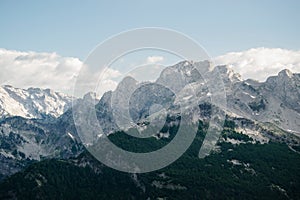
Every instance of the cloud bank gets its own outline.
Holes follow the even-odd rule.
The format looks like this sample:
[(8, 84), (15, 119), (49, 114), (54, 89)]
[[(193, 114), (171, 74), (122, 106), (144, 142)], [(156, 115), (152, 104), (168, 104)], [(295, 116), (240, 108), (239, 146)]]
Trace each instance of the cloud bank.
[(65, 93), (70, 94), (72, 93), (72, 87), (79, 71), (81, 67), (82, 63), (78, 58), (66, 57), (62, 57), (55, 53), (49, 53), (25, 52), (8, 50), (4, 49), (0, 49), (0, 85), (11, 85), (15, 87), (24, 88), (33, 87), (48, 88)]
[[(0, 85), (11, 85), (15, 87), (22, 88), (36, 87), (41, 88), (49, 88), (69, 95), (73, 95), (73, 89), (78, 73), (79, 73), (83, 63), (78, 58), (68, 57), (63, 57), (55, 53), (41, 53), (29, 51), (30, 52), (25, 52), (2, 49), (0, 47)], [(107, 91), (115, 88), (118, 83), (110, 79), (120, 75), (121, 74), (117, 71), (109, 69), (106, 73), (101, 87)]]
[[(0, 47), (0, 85), (10, 85), (21, 88), (35, 87), (44, 88), (48, 88), (71, 95), (73, 94), (73, 88), (78, 74), (82, 66), (82, 62), (78, 58), (68, 57), (63, 57), (55, 53), (24, 52), (2, 49)], [(215, 63), (219, 65), (227, 65), (237, 72), (241, 74), (244, 79), (249, 78), (255, 79), (263, 82), (268, 76), (275, 75), (283, 69), (288, 69), (295, 73), (300, 73), (300, 51), (295, 51), (277, 48), (255, 48), (241, 52), (233, 52), (214, 58)], [(117, 85), (116, 78), (123, 76), (118, 70), (109, 69), (106, 73), (104, 78), (98, 87), (101, 87), (101, 91), (114, 90)], [(148, 63), (155, 63), (164, 60), (164, 57), (154, 56), (149, 56), (146, 61)]]
[(249, 78), (261, 81), (265, 81), (269, 76), (273, 75), (277, 75), (280, 70), (284, 69), (288, 69), (295, 73), (300, 73), (300, 51), (295, 51), (277, 48), (254, 48), (246, 51), (240, 52), (236, 52), (228, 53), (224, 55), (217, 57), (214, 60), (216, 65), (227, 65), (235, 71), (242, 75), (243, 78), (245, 79)]

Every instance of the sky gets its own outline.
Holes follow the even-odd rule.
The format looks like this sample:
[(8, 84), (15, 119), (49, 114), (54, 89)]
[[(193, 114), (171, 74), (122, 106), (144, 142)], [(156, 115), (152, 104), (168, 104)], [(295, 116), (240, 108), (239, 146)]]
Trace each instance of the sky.
[(176, 30), (190, 36), (202, 45), (211, 56), (217, 56), (234, 51), (240, 51), (257, 47), (282, 48), (299, 51), (300, 45), (299, 37), (300, 33), (300, 1), (294, 0), (283, 1), (279, 0), (223, 0), (196, 1), (153, 0), (149, 1), (143, 0), (113, 1), (94, 1), (58, 0), (47, 0), (43, 1), (31, 0), (24, 1), (8, 0), (0, 0), (0, 47), (13, 50), (44, 52), (57, 52), (60, 56), (75, 57), (84, 60), (95, 46), (110, 36), (129, 29), (144, 27), (162, 27)]
[[(281, 1), (277, 0), (234, 0), (186, 1), (152, 0), (105, 1), (47, 0), (43, 1), (31, 0), (24, 1), (8, 0), (0, 0), (0, 85), (11, 85), (22, 88), (34, 87), (49, 88), (72, 95), (72, 89), (80, 71), (82, 64), (98, 44), (118, 33), (133, 29), (147, 27), (160, 27), (178, 31), (192, 38), (204, 48), (217, 64), (225, 64), (231, 67), (245, 78), (252, 78), (264, 82), (268, 76), (275, 75), (284, 68), (300, 73), (300, 1), (294, 0)], [(169, 64), (170, 56), (151, 52), (148, 57), (146, 52), (119, 59), (117, 63), (130, 66), (139, 66), (144, 67), (150, 65), (159, 69), (163, 69), (160, 64)], [(117, 84), (116, 80), (122, 80), (120, 65), (108, 71), (108, 80), (104, 80), (101, 86), (104, 90), (110, 90), (115, 88)], [(129, 74), (137, 74), (138, 70), (129, 72)], [(139, 58), (136, 62), (131, 62), (132, 58)], [(158, 71), (154, 71), (153, 75), (158, 76)], [(171, 59), (173, 64), (175, 59)]]

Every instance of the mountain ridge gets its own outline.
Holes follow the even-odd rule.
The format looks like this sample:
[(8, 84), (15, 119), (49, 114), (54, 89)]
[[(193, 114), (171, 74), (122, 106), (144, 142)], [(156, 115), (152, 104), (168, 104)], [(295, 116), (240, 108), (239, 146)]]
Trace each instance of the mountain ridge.
[[(279, 76), (271, 77), (272, 83), (278, 83), (277, 86), (281, 86), (281, 80), (285, 83), (286, 91), (293, 91), (292, 94), (288, 93), (288, 97), (295, 97), (288, 101), (285, 90), (279, 91), (274, 96), (269, 86), (270, 82), (258, 82), (254, 80), (241, 80), (240, 76), (231, 69), (224, 66), (219, 66), (221, 77), (224, 83), (224, 87), (226, 91), (227, 102), (226, 117), (231, 120), (237, 125), (236, 130), (245, 135), (252, 137), (256, 143), (264, 143), (275, 140), (287, 143), (289, 145), (299, 145), (300, 137), (298, 131), (300, 126), (298, 118), (300, 117), (298, 110), (294, 110), (296, 101), (298, 97), (299, 74), (291, 74), (283, 69)], [(27, 161), (34, 161), (49, 158), (66, 158), (76, 155), (82, 151), (82, 145), (73, 121), (73, 114), (70, 106), (72, 97), (66, 97), (50, 90), (45, 90), (30, 88), (26, 90), (17, 89), (19, 98), (25, 96), (25, 100), (32, 96), (38, 98), (34, 100), (42, 100), (34, 93), (44, 95), (44, 99), (57, 97), (58, 103), (50, 104), (45, 106), (53, 105), (58, 107), (58, 112), (54, 112), (50, 121), (47, 117), (49, 112), (43, 111), (39, 113), (37, 107), (30, 112), (32, 118), (4, 115), (0, 124), (0, 135), (1, 139), (0, 148), (0, 159), (3, 164), (0, 168), (0, 172), (6, 176), (16, 172), (26, 166)], [(139, 123), (138, 120), (147, 116), (152, 113), (150, 103), (151, 99), (146, 89), (148, 87), (151, 92), (159, 94), (158, 96), (164, 94), (171, 95), (169, 90), (158, 90), (154, 87), (146, 83), (138, 84), (133, 78), (127, 77), (123, 83), (122, 81), (116, 91), (112, 91), (106, 92), (95, 106), (98, 119), (105, 133), (110, 134), (119, 130), (115, 119), (111, 102), (112, 100), (116, 104), (125, 106), (126, 101), (120, 103), (120, 97), (127, 97), (132, 93), (129, 92), (140, 86), (146, 87), (142, 89), (136, 94), (146, 98), (138, 98), (132, 99), (132, 106), (138, 105), (139, 109), (131, 113), (135, 115), (135, 122)], [(200, 76), (192, 73), (186, 67), (194, 69), (185, 62), (181, 62), (166, 69), (167, 75), (159, 77), (157, 83), (165, 83), (172, 86), (173, 81), (178, 81), (177, 89), (183, 89), (188, 84), (194, 84), (199, 94), (193, 97), (183, 95), (181, 101), (187, 104), (195, 98), (202, 97), (206, 100), (210, 98), (209, 90), (202, 85), (203, 79), (199, 82), (195, 82)], [(217, 106), (208, 104), (200, 104), (200, 113), (193, 113), (195, 122), (199, 120), (206, 121), (210, 116), (211, 106)], [(93, 103), (94, 93), (89, 93), (82, 99), (77, 99), (76, 103)], [(153, 133), (154, 138), (169, 137), (168, 132)], [(200, 66), (203, 64), (205, 69), (210, 69), (207, 62), (199, 63), (195, 64)], [(7, 86), (5, 87), (0, 87), (0, 90), (13, 91), (12, 87)], [(171, 79), (175, 69), (177, 80)], [(217, 73), (209, 70), (206, 74), (213, 73)], [(140, 105), (145, 105), (147, 109), (143, 109)], [(25, 103), (32, 102), (32, 100), (22, 102)], [(165, 101), (162, 105), (168, 105)], [(66, 107), (59, 107), (60, 105), (64, 105)], [(180, 70), (185, 70), (182, 74)], [(214, 79), (209, 80), (214, 83)], [(158, 111), (156, 107), (154, 111)], [(142, 110), (141, 114), (138, 110)]]

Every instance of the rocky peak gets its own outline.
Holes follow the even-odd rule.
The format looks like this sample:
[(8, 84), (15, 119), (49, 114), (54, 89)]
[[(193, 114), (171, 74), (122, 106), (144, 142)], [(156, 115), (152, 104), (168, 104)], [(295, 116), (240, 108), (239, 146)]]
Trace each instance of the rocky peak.
[(85, 102), (96, 103), (97, 103), (97, 99), (96, 94), (95, 92), (88, 92), (88, 93), (84, 95), (83, 99)]
[(130, 76), (126, 76), (118, 85), (118, 87), (120, 87), (127, 86), (125, 87), (131, 86), (135, 86), (138, 82), (138, 81), (134, 79), (134, 78)]
[(277, 86), (277, 85), (280, 86), (287, 84), (292, 83), (295, 78), (295, 76), (290, 70), (286, 69), (280, 71), (277, 76), (272, 76), (267, 79), (266, 84), (268, 84), (269, 87), (273, 88)]
[(233, 83), (234, 82), (239, 82), (243, 80), (240, 74), (236, 73), (233, 69), (226, 65), (219, 65), (221, 66), (216, 66), (214, 70), (214, 71), (218, 70), (218, 71), (223, 79), (225, 79), (222, 81), (226, 82), (229, 81)]
[(283, 70), (278, 73), (278, 77), (284, 78), (288, 78), (288, 79), (293, 77), (293, 73), (289, 70), (287, 69), (285, 69)]

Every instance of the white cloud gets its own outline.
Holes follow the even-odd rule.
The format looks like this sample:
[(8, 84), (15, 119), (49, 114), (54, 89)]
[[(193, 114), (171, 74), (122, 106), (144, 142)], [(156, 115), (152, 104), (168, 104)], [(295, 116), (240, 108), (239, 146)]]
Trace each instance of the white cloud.
[[(83, 63), (78, 58), (68, 57), (63, 57), (55, 53), (24, 52), (2, 49), (0, 47), (0, 85), (10, 85), (21, 88), (37, 87), (42, 88), (48, 88), (68, 94), (73, 96), (73, 90), (75, 82)], [(110, 90), (115, 89), (117, 82), (112, 80), (121, 76), (119, 71), (112, 69), (107, 69), (104, 74), (101, 81), (98, 86), (101, 90), (103, 92)], [(100, 72), (93, 74), (93, 79), (85, 80), (88, 82), (89, 80), (93, 81), (99, 79)], [(80, 96), (85, 94), (80, 93)]]
[[(78, 58), (68, 57), (63, 57), (55, 53), (48, 53), (26, 52), (17, 51), (2, 49), (0, 47), (0, 85), (8, 84), (17, 87), (24, 88), (33, 87), (48, 88), (71, 95), (73, 94), (73, 87), (82, 65), (82, 63)], [(241, 52), (232, 52), (216, 58), (214, 60), (216, 64), (224, 64), (228, 65), (243, 76), (243, 78), (250, 78), (263, 81), (270, 75), (275, 75), (281, 70), (286, 68), (295, 73), (300, 73), (300, 51), (295, 51), (276, 48), (277, 49), (263, 48), (256, 48)], [(108, 69), (104, 73), (102, 80), (97, 87), (101, 89), (101, 95), (106, 91), (115, 89), (117, 85), (117, 81), (122, 75), (118, 70)], [(148, 64), (160, 62), (164, 60), (164, 57), (160, 56), (149, 56), (146, 60)], [(89, 80), (98, 80), (100, 72), (92, 74), (93, 78)], [(155, 71), (159, 71), (162, 69), (155, 69)], [(150, 76), (149, 72), (146, 76)]]
[(103, 76), (102, 78), (106, 80), (107, 79), (113, 79), (118, 78), (123, 75), (121, 73), (121, 72), (117, 70), (110, 68), (108, 68), (104, 71)]
[(295, 51), (277, 48), (254, 48), (246, 51), (240, 52), (236, 52), (228, 53), (224, 55), (217, 57), (214, 60), (217, 65), (227, 65), (231, 67), (235, 71), (241, 74), (244, 79), (250, 78), (261, 81), (265, 81), (268, 76), (279, 74), (277, 73), (283, 69), (288, 69), (295, 73), (300, 73), (300, 51)]
[[(101, 71), (101, 76), (100, 81), (99, 81), (95, 92), (96, 92), (98, 97), (100, 98), (104, 93), (111, 90), (111, 91), (115, 90), (119, 82), (114, 79), (120, 79), (118, 78), (122, 77), (122, 73), (120, 71), (110, 68), (106, 68), (102, 73)], [(98, 78), (100, 77), (100, 72), (94, 75)], [(91, 80), (93, 80), (92, 78)], [(96, 80), (95, 78), (94, 80)]]
[(164, 57), (160, 56), (149, 56), (148, 58), (147, 56), (147, 61), (145, 61), (149, 64), (150, 63), (155, 63), (160, 62), (164, 60)]
[(78, 58), (66, 57), (62, 57), (54, 53), (48, 53), (26, 52), (15, 51), (3, 49), (0, 49), (0, 84), (3, 85), (5, 84), (14, 86), (15, 87), (26, 88), (31, 87), (50, 88), (54, 90), (69, 94), (72, 94), (72, 88), (77, 75), (81, 67), (82, 63)]

